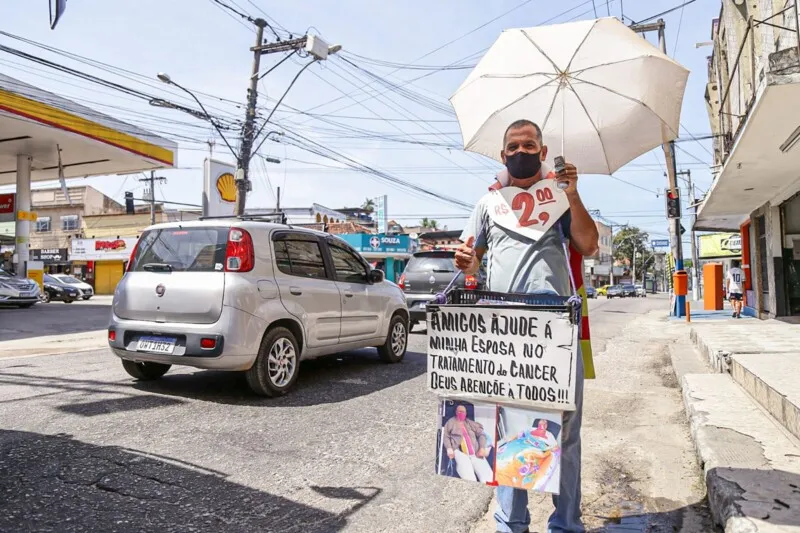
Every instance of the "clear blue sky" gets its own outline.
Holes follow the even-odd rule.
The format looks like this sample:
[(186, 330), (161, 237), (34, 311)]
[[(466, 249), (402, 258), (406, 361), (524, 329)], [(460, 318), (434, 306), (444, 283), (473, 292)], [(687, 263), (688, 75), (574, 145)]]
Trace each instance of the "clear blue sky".
[[(69, 0), (66, 13), (55, 32), (49, 29), (46, 2), (2, 3), (0, 11), (1, 30), (153, 78), (106, 72), (0, 35), (0, 42), (195, 108), (195, 104), (154, 79), (161, 70), (183, 85), (211, 96), (199, 95), (212, 112), (230, 120), (242, 118), (243, 110), (233, 102), (243, 102), (251, 64), (252, 27), (208, 0), (138, 0), (134, 2), (110, 2), (106, 0)], [(459, 144), (460, 136), (452, 115), (438, 111), (469, 71), (461, 70), (438, 72), (390, 69), (349, 56), (356, 64), (398, 83), (429, 73), (425, 78), (405, 86), (428, 99), (423, 107), (390, 90), (369, 99), (355, 90), (371, 80), (338, 58), (310, 67), (299, 79), (275, 117), (279, 123), (355, 159), (432, 190), (473, 204), (484, 193), (497, 165), (479, 156), (452, 149), (345, 136), (341, 127), (293, 112), (290, 108), (334, 115), (340, 124), (409, 140)], [(373, 59), (408, 64), (435, 50), (417, 63), (424, 65), (446, 65), (471, 57), (491, 45), (503, 29), (536, 25), (556, 16), (552, 22), (594, 17), (592, 2), (532, 0), (497, 20), (491, 20), (521, 4), (523, 0), (440, 2), (414, 0), (381, 3), (363, 0), (287, 2), (236, 0), (228, 3), (255, 17), (269, 15), (275, 26), (301, 34), (310, 28), (349, 53)], [(260, 208), (275, 205), (274, 187), (282, 186), (284, 206), (307, 206), (314, 201), (332, 208), (359, 205), (367, 197), (389, 194), (389, 215), (409, 226), (430, 215), (453, 229), (463, 227), (465, 211), (438, 201), (417, 197), (357, 172), (333, 169), (337, 164), (299, 148), (266, 142), (262, 153), (284, 160), (280, 165), (257, 163), (254, 168), (254, 190), (247, 205)], [(156, 198), (200, 204), (202, 163), (208, 149), (204, 143), (212, 134), (210, 126), (182, 113), (149, 106), (144, 101), (51, 71), (0, 52), (0, 71), (160, 133), (179, 142), (179, 170), (164, 171), (169, 183), (157, 189)], [(656, 149), (615, 174), (637, 187), (604, 176), (586, 176), (579, 186), (586, 205), (616, 222), (637, 225), (657, 238), (667, 235), (663, 198), (654, 193), (665, 186), (663, 153)], [(709, 48), (695, 48), (696, 43), (710, 40), (711, 19), (719, 14), (720, 0), (701, 0), (666, 16), (668, 52), (691, 70), (681, 123), (696, 136), (710, 131), (703, 97)], [(701, 192), (710, 186), (710, 141), (681, 143), (678, 153), (679, 169), (690, 169)], [(304, 60), (296, 59), (280, 66), (260, 83), (262, 116), (266, 116)], [(680, 0), (625, 1), (625, 16), (638, 21), (680, 4)], [(141, 188), (136, 176), (81, 179), (121, 201), (125, 190)], [(224, 144), (218, 138), (214, 154), (229, 159)], [(282, 55), (265, 56), (262, 71), (271, 67)], [(606, 1), (594, 0), (599, 16), (606, 16)], [(620, 1), (608, 2), (611, 14), (620, 17)], [(437, 121), (425, 124), (414, 122), (418, 118)], [(376, 83), (368, 91), (387, 88)], [(389, 123), (374, 118), (402, 119)]]

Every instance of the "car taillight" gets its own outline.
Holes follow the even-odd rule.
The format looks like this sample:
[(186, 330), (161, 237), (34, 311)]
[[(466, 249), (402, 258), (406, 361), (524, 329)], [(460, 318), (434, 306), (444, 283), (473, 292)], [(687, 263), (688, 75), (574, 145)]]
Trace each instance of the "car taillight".
[(229, 232), (226, 251), (225, 272), (250, 272), (254, 267), (254, 251), (253, 242), (250, 234), (245, 230), (238, 228), (231, 228)]
[(399, 277), (398, 286), (403, 290), (405, 290), (406, 286), (406, 279), (405, 274), (402, 274), (400, 278)]
[(115, 342), (116, 338), (116, 334), (115, 330), (109, 330), (108, 333), (108, 341), (111, 342)]
[(133, 266), (135, 258), (137, 253), (140, 240), (139, 238), (134, 246), (127, 265), (126, 272), (128, 272), (132, 271)]
[(468, 290), (473, 290), (477, 289), (478, 285), (478, 282), (476, 277), (472, 275), (467, 275), (465, 278), (465, 289)]
[(216, 339), (212, 338), (202, 338), (200, 342), (201, 348), (206, 349), (214, 349), (216, 346)]

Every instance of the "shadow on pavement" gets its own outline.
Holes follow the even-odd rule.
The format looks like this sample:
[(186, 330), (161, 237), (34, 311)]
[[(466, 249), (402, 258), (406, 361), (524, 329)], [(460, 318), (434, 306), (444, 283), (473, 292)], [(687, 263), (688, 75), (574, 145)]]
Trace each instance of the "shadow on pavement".
[(65, 413), (89, 417), (121, 412), (126, 412), (172, 406), (186, 403), (185, 401), (167, 397), (152, 395), (138, 395), (121, 398), (107, 399), (92, 402), (67, 404), (57, 406), (57, 409)]
[[(0, 429), (0, 531), (57, 531), (65, 533), (92, 531), (240, 532), (244, 531), (317, 532), (334, 532), (344, 529), (348, 517), (375, 498), (381, 492), (378, 488), (312, 487), (320, 496), (337, 500), (350, 500), (341, 511), (335, 513), (309, 506), (272, 494), (227, 481), (224, 474), (193, 465), (118, 447), (98, 446), (76, 440), (67, 435), (54, 436)], [(342, 503), (328, 502), (337, 509), (342, 509)]]
[(7, 308), (0, 308), (0, 341), (6, 341), (24, 339), (48, 335), (73, 334), (107, 329), (111, 310), (110, 305), (82, 303), (65, 304), (61, 302), (52, 302), (47, 304), (40, 303), (29, 309)]
[(426, 354), (408, 351), (403, 362), (398, 364), (386, 364), (380, 361), (374, 349), (366, 349), (319, 358), (301, 363), (299, 377), (294, 387), (285, 396), (278, 398), (263, 398), (255, 395), (249, 389), (242, 372), (199, 371), (189, 374), (167, 374), (159, 380), (133, 383), (134, 388), (141, 391), (225, 404), (250, 405), (262, 405), (266, 407), (300, 407), (342, 402), (379, 391), (418, 377), (426, 372)]

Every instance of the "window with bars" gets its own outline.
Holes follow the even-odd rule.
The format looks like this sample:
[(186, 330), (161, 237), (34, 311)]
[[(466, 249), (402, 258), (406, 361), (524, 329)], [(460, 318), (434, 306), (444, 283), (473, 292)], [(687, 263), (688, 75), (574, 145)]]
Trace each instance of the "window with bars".
[(79, 226), (79, 219), (78, 215), (67, 215), (61, 217), (61, 227), (63, 231), (74, 231), (78, 230)]
[(38, 232), (51, 232), (51, 217), (40, 217), (36, 220), (35, 231)]

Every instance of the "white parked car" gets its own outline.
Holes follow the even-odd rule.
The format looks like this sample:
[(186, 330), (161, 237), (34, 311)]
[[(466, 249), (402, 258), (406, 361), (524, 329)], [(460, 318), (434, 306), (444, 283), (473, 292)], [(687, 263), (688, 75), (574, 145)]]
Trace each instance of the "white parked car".
[(641, 285), (638, 284), (634, 287), (636, 287), (636, 297), (646, 297), (647, 295), (646, 289)]
[(248, 384), (259, 395), (276, 396), (286, 393), (298, 378), (301, 360), (366, 347), (376, 347), (379, 357), (387, 363), (400, 363), (406, 354), (409, 316), (403, 291), (395, 284), (385, 280), (383, 271), (375, 270), (343, 240), (321, 232), (258, 221), (227, 219), (162, 224), (148, 228), (137, 243), (126, 273), (116, 288), (108, 332), (109, 345), (129, 374), (140, 380), (160, 379), (173, 365), (232, 371), (245, 371)]
[(93, 287), (89, 284), (82, 281), (72, 276), (65, 274), (53, 274), (51, 275), (62, 283), (62, 284), (76, 288), (80, 291), (79, 298), (85, 300), (89, 300), (94, 294)]
[(21, 278), (16, 277), (10, 273), (0, 269), (0, 305), (11, 305), (24, 308), (28, 308), (39, 302), (40, 290), (38, 285), (33, 279)]

